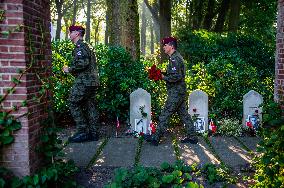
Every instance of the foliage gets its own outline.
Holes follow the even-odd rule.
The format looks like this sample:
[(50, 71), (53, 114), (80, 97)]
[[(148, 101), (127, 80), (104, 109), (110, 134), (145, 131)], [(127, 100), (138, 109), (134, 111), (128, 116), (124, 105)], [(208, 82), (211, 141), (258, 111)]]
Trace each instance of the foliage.
[(262, 109), (263, 119), (262, 118), (263, 123), (266, 127), (273, 126), (281, 125), (283, 122), (282, 116), (282, 112), (280, 104), (273, 101), (268, 101), (270, 102), (267, 102), (262, 105)]
[(235, 137), (241, 136), (243, 132), (243, 128), (241, 122), (239, 120), (232, 118), (224, 118), (219, 121), (218, 120), (217, 129), (217, 133), (222, 134), (220, 135), (233, 136), (237, 136)]
[(55, 112), (67, 112), (68, 110), (67, 99), (69, 95), (69, 90), (73, 83), (74, 78), (71, 74), (67, 74), (62, 71), (62, 67), (65, 65), (69, 66), (72, 60), (72, 51), (74, 47), (74, 45), (70, 42), (72, 41), (53, 41), (52, 44), (52, 74), (51, 78), (53, 83), (54, 83), (54, 87), (50, 88), (52, 89), (54, 108)]
[(247, 34), (252, 35), (269, 44), (272, 46), (275, 46), (276, 27), (277, 7), (277, 1), (265, 0), (253, 0), (249, 1), (243, 1), (244, 4), (243, 9), (244, 14), (240, 14), (240, 21), (239, 28), (242, 32)]
[(206, 163), (201, 169), (201, 172), (205, 174), (206, 179), (208, 180), (209, 184), (212, 184), (216, 182), (226, 181), (227, 182), (234, 183), (235, 181), (235, 179), (234, 178), (230, 176), (230, 172), (229, 168), (228, 168), (224, 165), (222, 165), (218, 167), (215, 165), (210, 163)]
[(135, 167), (131, 169), (120, 168), (116, 170), (114, 179), (112, 183), (106, 186), (107, 187), (157, 187), (155, 188), (162, 187), (204, 187), (192, 181), (192, 177), (190, 174), (195, 169), (190, 166), (184, 165), (181, 161), (177, 161), (173, 166), (167, 163), (163, 163), (160, 169), (152, 167), (148, 168), (141, 166)]
[[(71, 187), (77, 187), (76, 182), (72, 181), (70, 181), (70, 176), (71, 176), (77, 171), (77, 167), (75, 167), (74, 163), (70, 161), (66, 163), (61, 161), (57, 161), (51, 165), (47, 166), (42, 169), (37, 173), (31, 176), (26, 176), (21, 179), (15, 176), (9, 171), (7, 169), (1, 168), (0, 169), (0, 187), (6, 188), (11, 187), (16, 188), (37, 187), (54, 187), (58, 186)], [(65, 180), (69, 179), (69, 181)]]
[(267, 102), (273, 97), (274, 54), (273, 49), (263, 43), (259, 40), (255, 38), (243, 35), (229, 35), (225, 36), (218, 34), (210, 33), (202, 31), (192, 33), (187, 31), (182, 30), (180, 34), (181, 40), (180, 45), (180, 49), (185, 56), (187, 63), (188, 70), (186, 80), (189, 90), (201, 89), (209, 95), (209, 104), (211, 113), (216, 113), (217, 117), (229, 116), (238, 118), (242, 118), (242, 97), (249, 91), (253, 89), (261, 94)]
[(264, 130), (264, 139), (260, 143), (257, 151), (263, 153), (255, 158), (256, 165), (255, 163), (256, 170), (255, 177), (256, 183), (253, 187), (266, 187), (270, 188), (279, 187), (283, 187), (284, 185), (284, 130), (284, 126), (282, 123), (282, 126), (277, 128), (274, 131), (270, 128)]
[(0, 111), (0, 148), (5, 145), (10, 144), (14, 141), (14, 139), (13, 132), (20, 129), (21, 128), (21, 124), (15, 119), (15, 117), (4, 111)]
[(274, 74), (274, 56), (275, 48), (268, 45), (261, 40), (250, 35), (238, 34), (220, 34), (212, 32), (207, 32), (203, 30), (193, 32), (186, 29), (182, 28), (178, 31), (179, 45), (179, 50), (183, 56), (189, 64), (189, 68), (193, 65), (203, 62), (205, 65), (209, 63), (213, 60), (219, 57), (224, 57), (226, 54), (236, 59), (236, 61), (244, 61), (248, 65), (255, 67), (260, 78), (264, 78), (270, 76)]

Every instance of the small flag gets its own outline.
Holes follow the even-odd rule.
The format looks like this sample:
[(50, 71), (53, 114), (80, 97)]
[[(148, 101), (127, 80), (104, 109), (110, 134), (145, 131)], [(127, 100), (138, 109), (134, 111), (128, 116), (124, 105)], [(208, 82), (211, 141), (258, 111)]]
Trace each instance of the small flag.
[(248, 128), (253, 128), (252, 123), (249, 121), (247, 121), (246, 124), (246, 126), (250, 127)]
[(117, 115), (117, 123), (116, 128), (119, 128), (120, 126), (119, 120)]
[(209, 129), (211, 129), (214, 134), (217, 130), (217, 127), (211, 119), (209, 126), (210, 124)]
[(156, 131), (156, 129), (153, 123), (151, 121), (150, 126), (151, 130), (151, 134), (154, 134)]

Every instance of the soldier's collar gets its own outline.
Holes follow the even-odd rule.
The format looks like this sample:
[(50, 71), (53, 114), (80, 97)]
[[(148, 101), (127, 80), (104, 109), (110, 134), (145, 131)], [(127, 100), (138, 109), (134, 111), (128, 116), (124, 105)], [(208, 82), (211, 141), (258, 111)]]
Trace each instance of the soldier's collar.
[(78, 46), (79, 47), (82, 42), (83, 44), (83, 40), (81, 39), (79, 39), (76, 44), (76, 46)]

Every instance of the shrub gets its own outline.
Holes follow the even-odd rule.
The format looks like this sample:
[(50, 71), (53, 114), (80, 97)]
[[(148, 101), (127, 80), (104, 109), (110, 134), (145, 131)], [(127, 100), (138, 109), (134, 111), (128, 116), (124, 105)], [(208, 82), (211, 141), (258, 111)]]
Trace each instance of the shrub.
[(218, 121), (217, 129), (217, 133), (221, 134), (222, 135), (231, 136), (235, 136), (237, 137), (242, 135), (243, 130), (241, 122), (239, 120), (232, 118), (225, 118)]
[(256, 171), (254, 178), (256, 180), (256, 184), (252, 187), (261, 187), (276, 188), (284, 186), (284, 153), (284, 125), (283, 125), (275, 130), (269, 129), (264, 129), (264, 139), (260, 143), (257, 151), (263, 153), (254, 159), (255, 163)]

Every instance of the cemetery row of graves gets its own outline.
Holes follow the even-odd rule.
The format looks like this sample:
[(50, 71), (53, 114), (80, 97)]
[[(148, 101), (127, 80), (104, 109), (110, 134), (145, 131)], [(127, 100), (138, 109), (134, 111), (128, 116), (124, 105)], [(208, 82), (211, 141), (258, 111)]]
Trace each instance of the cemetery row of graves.
[[(130, 118), (131, 130), (139, 134), (139, 133), (150, 134), (156, 130), (152, 122), (151, 117), (151, 95), (145, 90), (139, 88), (130, 94)], [(208, 118), (208, 95), (204, 92), (200, 90), (196, 90), (191, 92), (188, 99), (188, 103), (189, 105), (188, 110), (189, 114), (193, 117), (196, 132), (201, 133), (208, 132), (208, 128), (213, 133), (219, 132), (220, 133), (226, 129), (222, 123), (219, 131), (214, 119)], [(256, 133), (260, 126), (262, 122), (262, 110), (261, 105), (263, 102), (263, 98), (260, 94), (252, 90), (243, 96), (243, 113), (242, 124), (239, 124), (240, 129), (244, 128), (250, 133), (254, 132)], [(242, 132), (240, 131), (231, 136), (241, 136)], [(230, 130), (227, 128), (228, 131), (234, 131), (236, 130)], [(230, 136), (229, 132), (227, 132), (227, 135)]]

